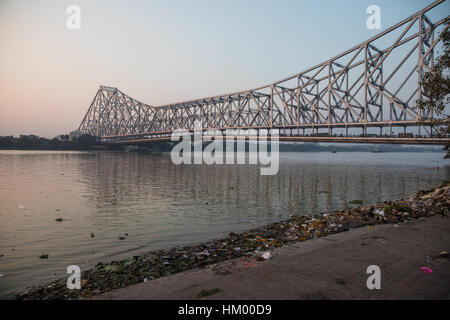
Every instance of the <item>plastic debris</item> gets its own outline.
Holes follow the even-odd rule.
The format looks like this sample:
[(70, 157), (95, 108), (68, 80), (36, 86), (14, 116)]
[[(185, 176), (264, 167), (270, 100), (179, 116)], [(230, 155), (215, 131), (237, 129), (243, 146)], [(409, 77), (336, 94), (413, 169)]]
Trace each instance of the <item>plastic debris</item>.
[(269, 252), (265, 252), (262, 256), (263, 259), (266, 260), (270, 260), (272, 258), (272, 254)]
[(427, 267), (423, 267), (421, 268), (419, 269), (427, 274), (430, 274), (434, 272), (433, 269)]
[(382, 210), (377, 210), (375, 211), (377, 215), (378, 214), (380, 216), (384, 217), (385, 216), (385, 212)]
[(431, 261), (443, 258), (446, 258), (448, 256), (448, 252), (447, 251), (443, 251), (441, 252), (437, 255), (433, 256), (427, 256), (427, 263), (430, 263)]

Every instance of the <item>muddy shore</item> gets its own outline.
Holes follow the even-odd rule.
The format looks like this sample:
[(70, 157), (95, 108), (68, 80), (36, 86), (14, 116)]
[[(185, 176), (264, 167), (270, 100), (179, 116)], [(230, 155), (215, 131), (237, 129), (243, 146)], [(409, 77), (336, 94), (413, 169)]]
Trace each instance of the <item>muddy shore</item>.
[(265, 253), (280, 247), (331, 235), (362, 227), (383, 224), (393, 224), (419, 218), (442, 215), (450, 216), (450, 182), (436, 189), (427, 191), (422, 191), (413, 198), (391, 201), (371, 206), (346, 209), (321, 215), (295, 216), (288, 220), (272, 224), (240, 234), (231, 233), (228, 238), (213, 241), (189, 247), (185, 246), (166, 250), (152, 251), (140, 256), (135, 256), (124, 260), (107, 263), (98, 263), (93, 269), (82, 272), (81, 290), (68, 290), (66, 284), (66, 278), (61, 280), (29, 290), (14, 297), (15, 299), (32, 300), (61, 300), (89, 298), (103, 293), (189, 270), (201, 268), (209, 268), (220, 262), (241, 257), (263, 261)]

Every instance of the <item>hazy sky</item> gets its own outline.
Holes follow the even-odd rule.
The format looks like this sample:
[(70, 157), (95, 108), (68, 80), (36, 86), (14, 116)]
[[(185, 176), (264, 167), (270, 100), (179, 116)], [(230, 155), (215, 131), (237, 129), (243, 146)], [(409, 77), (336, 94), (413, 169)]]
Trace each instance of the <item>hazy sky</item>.
[[(155, 105), (254, 88), (289, 76), (326, 60), (382, 31), (366, 29), (366, 8), (373, 4), (380, 5), (383, 30), (430, 4), (433, 0), (315, 0), (284, 0), (274, 1), (252, 0), (163, 0), (157, 1), (41, 0), (0, 0), (0, 135), (36, 134), (50, 137), (76, 129), (81, 121), (100, 85), (114, 86), (142, 102)], [(67, 6), (75, 4), (81, 8), (81, 30), (67, 30)], [(440, 7), (450, 13), (448, 1)]]

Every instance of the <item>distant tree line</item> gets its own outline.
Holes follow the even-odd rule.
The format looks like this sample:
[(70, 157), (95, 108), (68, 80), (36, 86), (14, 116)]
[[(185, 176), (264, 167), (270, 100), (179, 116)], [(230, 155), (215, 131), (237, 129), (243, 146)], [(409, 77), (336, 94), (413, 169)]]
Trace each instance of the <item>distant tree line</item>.
[(33, 135), (21, 135), (20, 137), (6, 136), (0, 136), (0, 149), (8, 149), (31, 150), (88, 150), (99, 144), (96, 138), (90, 135), (83, 135), (79, 137), (75, 137), (70, 140), (68, 135), (62, 135), (57, 138), (49, 139)]

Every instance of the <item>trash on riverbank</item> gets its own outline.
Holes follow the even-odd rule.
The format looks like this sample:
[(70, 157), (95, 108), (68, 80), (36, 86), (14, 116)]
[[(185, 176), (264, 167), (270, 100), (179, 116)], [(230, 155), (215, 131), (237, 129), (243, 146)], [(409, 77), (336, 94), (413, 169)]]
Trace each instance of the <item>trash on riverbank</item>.
[(201, 299), (218, 293), (221, 292), (221, 289), (217, 288), (213, 289), (207, 290), (202, 290), (197, 296), (198, 299)]
[(432, 256), (427, 256), (426, 261), (427, 259), (427, 263), (431, 263), (430, 262), (438, 259), (447, 258), (448, 256), (448, 252), (446, 251), (441, 251), (438, 255)]
[(434, 272), (433, 269), (427, 267), (423, 267), (421, 268), (419, 269), (427, 274), (430, 274)]
[(269, 252), (265, 252), (262, 256), (262, 257), (264, 260), (268, 260), (272, 259), (272, 254)]
[(145, 279), (149, 281), (165, 276), (199, 268), (214, 268), (216, 264), (228, 260), (247, 257), (252, 260), (266, 261), (261, 254), (269, 253), (275, 249), (283, 246), (327, 236), (363, 227), (384, 224), (395, 224), (425, 217), (441, 215), (450, 216), (450, 183), (438, 189), (434, 190), (412, 198), (386, 202), (370, 206), (354, 208), (349, 208), (323, 214), (302, 216), (293, 216), (288, 220), (275, 223), (240, 234), (231, 232), (228, 238), (216, 240), (191, 246), (181, 246), (165, 250), (152, 251), (140, 256), (108, 263), (98, 263), (93, 269), (82, 272), (82, 279), (87, 281), (81, 290), (67, 290), (65, 278), (58, 281), (50, 288), (44, 286), (30, 290), (26, 293), (19, 295), (18, 299), (34, 299), (38, 300), (47, 299), (75, 299), (86, 298), (116, 289), (140, 283)]

